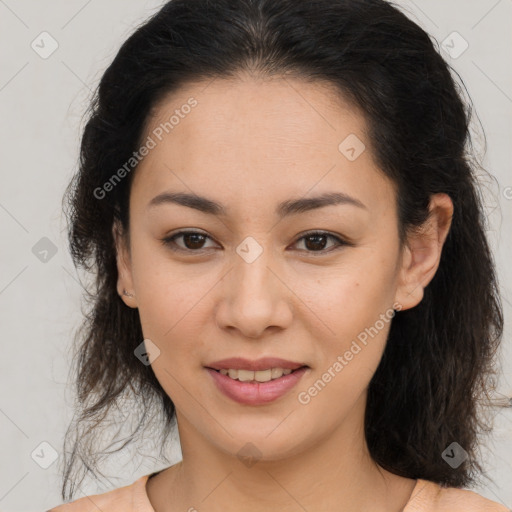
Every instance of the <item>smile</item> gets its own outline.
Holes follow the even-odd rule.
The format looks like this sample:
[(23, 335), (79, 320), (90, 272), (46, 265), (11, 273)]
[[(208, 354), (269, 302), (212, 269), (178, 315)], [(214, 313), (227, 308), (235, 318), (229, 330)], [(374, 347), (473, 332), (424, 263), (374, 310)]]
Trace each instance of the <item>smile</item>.
[(254, 371), (243, 369), (223, 369), (217, 370), (223, 375), (228, 375), (231, 379), (246, 382), (254, 381), (262, 383), (277, 379), (292, 372), (292, 369), (274, 368), (270, 368), (265, 370)]
[(216, 370), (212, 368), (205, 368), (213, 380), (215, 386), (221, 393), (237, 403), (248, 405), (263, 405), (274, 401), (286, 395), (291, 389), (295, 387), (304, 374), (310, 369), (306, 365), (294, 370), (278, 368), (273, 368), (265, 370), (254, 371), (241, 369), (224, 369)]

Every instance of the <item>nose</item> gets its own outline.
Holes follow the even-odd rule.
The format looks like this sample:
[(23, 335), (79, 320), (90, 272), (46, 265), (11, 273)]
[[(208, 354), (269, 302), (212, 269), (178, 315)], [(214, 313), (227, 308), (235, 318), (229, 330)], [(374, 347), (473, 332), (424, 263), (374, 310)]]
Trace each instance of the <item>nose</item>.
[(273, 331), (287, 328), (292, 320), (292, 303), (293, 293), (287, 285), (285, 276), (280, 274), (278, 267), (269, 260), (265, 251), (255, 260), (249, 263), (242, 258), (236, 256), (233, 267), (222, 280), (218, 289), (219, 302), (216, 307), (215, 318), (218, 327), (229, 331), (236, 331), (242, 336), (249, 338), (259, 338), (264, 336), (266, 331)]

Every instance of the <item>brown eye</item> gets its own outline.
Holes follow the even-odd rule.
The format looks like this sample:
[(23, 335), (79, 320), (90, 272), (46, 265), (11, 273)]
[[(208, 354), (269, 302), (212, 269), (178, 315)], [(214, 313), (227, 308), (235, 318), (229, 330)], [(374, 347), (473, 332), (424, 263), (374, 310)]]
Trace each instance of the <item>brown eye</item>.
[(325, 250), (327, 244), (329, 239), (336, 241), (333, 247), (346, 245), (350, 245), (342, 239), (327, 232), (319, 231), (307, 233), (297, 240), (297, 242), (304, 240), (307, 253), (308, 252), (330, 252), (330, 250)]
[[(204, 244), (206, 240), (211, 238), (202, 233), (193, 231), (182, 231), (162, 240), (163, 244), (176, 251), (184, 251), (199, 252), (203, 249), (205, 249)], [(176, 240), (182, 239), (183, 245), (177, 244)]]
[(204, 235), (196, 233), (190, 233), (182, 235), (184, 244), (187, 249), (201, 249), (206, 237)]

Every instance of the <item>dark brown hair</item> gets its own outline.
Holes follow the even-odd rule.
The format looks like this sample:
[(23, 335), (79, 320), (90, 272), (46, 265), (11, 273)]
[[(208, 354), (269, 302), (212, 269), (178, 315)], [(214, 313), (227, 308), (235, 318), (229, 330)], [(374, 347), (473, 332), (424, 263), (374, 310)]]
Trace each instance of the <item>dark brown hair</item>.
[[(401, 243), (407, 232), (421, 225), (427, 218), (430, 195), (447, 192), (454, 203), (454, 215), (438, 270), (417, 307), (395, 314), (383, 358), (369, 385), (365, 423), (367, 442), (373, 459), (390, 472), (411, 478), (421, 478), (452, 486), (468, 485), (481, 469), (476, 457), (477, 435), (488, 428), (477, 406), (485, 400), (495, 370), (492, 361), (502, 336), (503, 318), (493, 262), (485, 232), (486, 222), (476, 174), (478, 168), (468, 128), (471, 118), (471, 102), (464, 100), (464, 89), (428, 34), (388, 1), (380, 0), (171, 0), (128, 38), (102, 77), (90, 108), (82, 139), (79, 168), (66, 192), (70, 248), (76, 266), (90, 271), (96, 280), (87, 295), (86, 319), (77, 334), (76, 360), (77, 412), (65, 438), (65, 469), (62, 497), (72, 499), (79, 468), (97, 474), (99, 429), (128, 396), (142, 409), (139, 423), (118, 451), (142, 433), (144, 422), (160, 431), (162, 451), (175, 420), (174, 406), (149, 366), (142, 365), (133, 352), (143, 339), (138, 310), (127, 307), (118, 295), (116, 257), (112, 226), (117, 220), (128, 233), (128, 199), (135, 168), (101, 199), (96, 191), (126, 163), (141, 144), (148, 115), (166, 95), (198, 79), (234, 77), (246, 70), (263, 76), (293, 74), (306, 80), (329, 81), (365, 115), (373, 153), (379, 167), (396, 185)], [(455, 440), (471, 457), (455, 470), (444, 461), (440, 454)], [(149, 412), (162, 414), (156, 422)]]

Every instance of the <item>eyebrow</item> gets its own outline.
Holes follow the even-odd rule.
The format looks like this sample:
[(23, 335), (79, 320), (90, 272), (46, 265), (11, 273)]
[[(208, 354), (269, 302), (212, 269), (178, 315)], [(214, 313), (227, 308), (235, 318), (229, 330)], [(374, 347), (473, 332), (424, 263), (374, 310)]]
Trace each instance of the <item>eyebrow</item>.
[[(276, 208), (276, 213), (280, 218), (309, 211), (315, 209), (333, 205), (351, 205), (363, 209), (368, 209), (361, 201), (344, 193), (338, 192), (334, 193), (325, 193), (315, 197), (294, 199), (281, 202)], [(198, 210), (204, 213), (219, 216), (227, 216), (228, 212), (223, 205), (210, 199), (195, 194), (179, 192), (164, 192), (153, 198), (147, 205), (147, 209), (151, 209), (157, 206), (165, 204), (177, 204)]]

